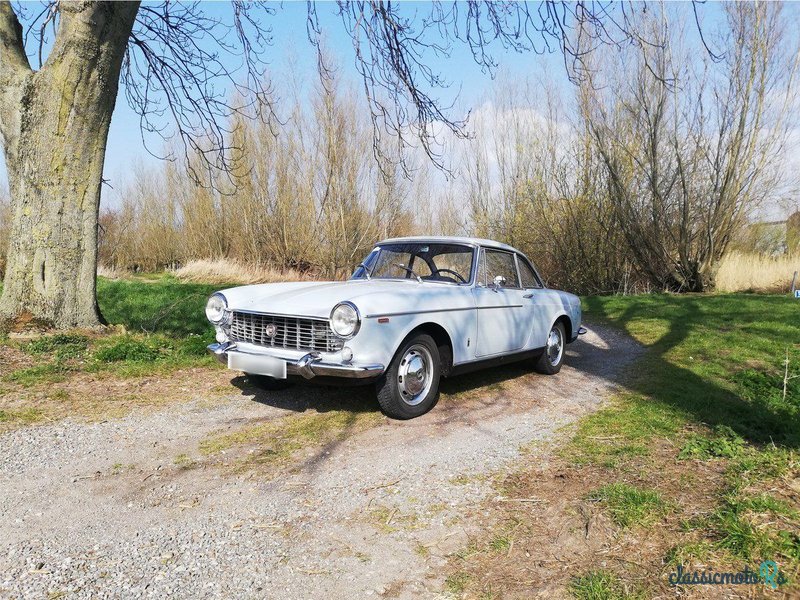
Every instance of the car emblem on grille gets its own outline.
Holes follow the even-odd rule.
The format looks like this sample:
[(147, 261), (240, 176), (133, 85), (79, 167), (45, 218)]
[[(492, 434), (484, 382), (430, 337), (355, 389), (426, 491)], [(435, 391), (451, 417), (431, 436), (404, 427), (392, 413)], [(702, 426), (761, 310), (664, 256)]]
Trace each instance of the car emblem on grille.
[(265, 325), (264, 330), (265, 335), (270, 338), (274, 338), (277, 333), (277, 327), (278, 326), (273, 323), (269, 323)]

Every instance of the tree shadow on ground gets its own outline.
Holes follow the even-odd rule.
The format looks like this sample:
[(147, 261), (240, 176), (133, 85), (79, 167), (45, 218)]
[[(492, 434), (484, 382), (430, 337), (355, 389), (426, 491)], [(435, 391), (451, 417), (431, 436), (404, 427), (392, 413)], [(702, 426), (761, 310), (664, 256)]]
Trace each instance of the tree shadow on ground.
[[(646, 346), (649, 350), (623, 382), (629, 389), (678, 410), (693, 420), (713, 427), (724, 424), (747, 441), (758, 444), (775, 444), (790, 448), (800, 448), (800, 397), (796, 392), (783, 401), (778, 386), (780, 377), (772, 376), (771, 386), (765, 386), (760, 393), (747, 393), (747, 388), (734, 383), (728, 384), (712, 377), (711, 367), (706, 377), (695, 371), (703, 371), (705, 365), (699, 361), (697, 370), (680, 366), (677, 362), (691, 360), (710, 362), (702, 353), (713, 353), (716, 360), (733, 350), (725, 347), (723, 334), (736, 329), (739, 335), (754, 336), (761, 335), (774, 341), (777, 355), (782, 353), (783, 344), (797, 348), (800, 341), (800, 321), (786, 324), (775, 317), (764, 316), (762, 304), (754, 303), (751, 311), (746, 302), (735, 302), (728, 298), (711, 296), (699, 301), (694, 297), (661, 298), (659, 305), (649, 308), (645, 302), (632, 302), (619, 314), (613, 314), (601, 299), (590, 298), (586, 301), (587, 311), (591, 316), (631, 331), (637, 320), (655, 319), (666, 323), (666, 332)], [(698, 357), (676, 356), (674, 351), (682, 345), (701, 348)], [(747, 375), (762, 373), (744, 365), (737, 372)], [(608, 351), (609, 360), (613, 360), (613, 348)], [(693, 344), (684, 344), (691, 335)], [(590, 371), (598, 365), (586, 364)], [(711, 336), (704, 341), (696, 337), (701, 336)]]

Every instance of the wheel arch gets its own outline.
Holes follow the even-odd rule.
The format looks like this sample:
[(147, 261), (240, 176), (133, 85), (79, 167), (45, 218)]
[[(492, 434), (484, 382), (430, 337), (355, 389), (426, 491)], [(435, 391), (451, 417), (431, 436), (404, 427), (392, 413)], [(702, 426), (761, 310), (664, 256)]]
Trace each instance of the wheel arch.
[(559, 322), (563, 324), (565, 330), (565, 334), (566, 338), (564, 341), (565, 344), (572, 340), (573, 327), (571, 318), (566, 314), (562, 314), (554, 320), (554, 325)]
[(453, 356), (453, 349), (451, 336), (443, 326), (434, 322), (427, 322), (416, 325), (409, 331), (400, 343), (395, 351), (395, 354), (412, 336), (422, 333), (429, 335), (435, 342), (439, 351), (441, 366), (441, 371), (443, 376), (448, 376), (452, 368)]

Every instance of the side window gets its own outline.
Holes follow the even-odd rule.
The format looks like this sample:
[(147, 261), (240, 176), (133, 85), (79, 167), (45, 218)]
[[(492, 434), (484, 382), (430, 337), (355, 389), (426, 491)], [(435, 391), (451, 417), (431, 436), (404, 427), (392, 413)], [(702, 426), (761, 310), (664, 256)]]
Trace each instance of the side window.
[(515, 261), (514, 254), (508, 252), (492, 250), (485, 250), (485, 258), (486, 280), (487, 284), (491, 283), (496, 277), (501, 276), (505, 278), (505, 284), (501, 287), (510, 288), (520, 288)]
[(524, 288), (541, 288), (542, 286), (531, 267), (525, 259), (518, 255), (518, 262), (522, 286)]

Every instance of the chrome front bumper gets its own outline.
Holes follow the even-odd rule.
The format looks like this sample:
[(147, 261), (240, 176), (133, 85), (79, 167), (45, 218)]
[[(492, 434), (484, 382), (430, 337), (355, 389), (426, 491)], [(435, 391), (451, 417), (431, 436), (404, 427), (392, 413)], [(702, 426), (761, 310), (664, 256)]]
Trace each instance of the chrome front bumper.
[[(376, 377), (382, 374), (385, 369), (384, 365), (374, 364), (325, 363), (318, 352), (310, 352), (296, 360), (283, 358), (280, 359), (286, 361), (287, 375), (299, 375), (306, 379), (311, 379), (317, 376), (336, 377), (354, 379), (362, 379)], [(243, 352), (238, 350), (235, 342), (211, 343), (206, 349), (223, 364), (228, 365), (228, 352)], [(260, 355), (255, 353), (245, 353), (256, 357)]]

